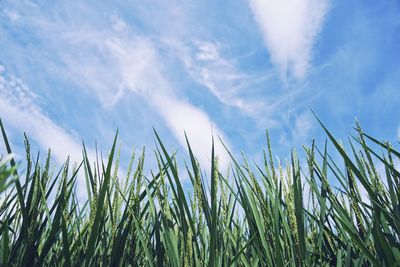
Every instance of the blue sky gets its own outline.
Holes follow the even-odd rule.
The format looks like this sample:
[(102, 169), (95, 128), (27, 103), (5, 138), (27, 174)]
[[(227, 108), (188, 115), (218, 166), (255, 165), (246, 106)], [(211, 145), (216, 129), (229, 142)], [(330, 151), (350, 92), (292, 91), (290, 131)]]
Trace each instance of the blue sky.
[[(300, 148), (315, 138), (321, 144), (325, 137), (310, 111), (311, 107), (337, 137), (344, 139), (351, 132), (355, 117), (369, 134), (395, 142), (399, 141), (400, 131), (400, 2), (391, 0), (385, 1), (303, 0), (171, 1), (150, 0), (142, 1), (0, 1), (0, 116), (7, 128), (14, 147), (21, 153), (24, 130), (42, 152), (50, 147), (56, 160), (62, 163), (68, 153), (75, 160), (80, 159), (82, 138), (93, 151), (95, 139), (104, 153), (109, 147), (116, 129), (120, 130), (121, 155), (127, 160), (132, 149), (139, 150), (145, 144), (150, 153), (154, 147), (153, 126), (160, 133), (168, 148), (185, 151), (183, 131), (188, 133), (194, 151), (205, 168), (209, 162), (211, 142), (211, 125), (215, 135), (219, 135), (236, 155), (243, 150), (248, 157), (257, 160), (266, 144), (265, 129), (269, 128), (275, 153), (280, 157), (287, 157), (292, 147)], [(227, 165), (229, 160), (221, 145), (216, 145), (222, 167)]]

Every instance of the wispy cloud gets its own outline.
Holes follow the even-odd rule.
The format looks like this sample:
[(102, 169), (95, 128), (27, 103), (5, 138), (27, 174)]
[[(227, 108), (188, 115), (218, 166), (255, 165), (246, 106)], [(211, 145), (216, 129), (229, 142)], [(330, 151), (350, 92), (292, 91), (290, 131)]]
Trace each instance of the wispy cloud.
[[(115, 127), (120, 127), (122, 143), (127, 144), (136, 143), (140, 146), (152, 144), (151, 126), (155, 126), (169, 145), (176, 144), (186, 146), (182, 133), (187, 130), (194, 149), (205, 155), (202, 161), (208, 163), (209, 152), (205, 148), (210, 144), (212, 124), (216, 135), (224, 136), (251, 154), (257, 149), (266, 127), (278, 138), (282, 136), (284, 145), (277, 148), (283, 150), (308, 138), (313, 129), (314, 120), (305, 114), (310, 106), (324, 119), (334, 121), (336, 132), (344, 123), (344, 114), (364, 113), (369, 124), (371, 115), (395, 113), (396, 77), (396, 41), (397, 17), (382, 16), (389, 8), (386, 3), (371, 5), (352, 3), (349, 10), (345, 1), (334, 2), (335, 8), (330, 10), (330, 0), (255, 0), (231, 2), (222, 9), (216, 1), (193, 2), (152, 0), (144, 5), (111, 3), (106, 1), (98, 5), (61, 1), (56, 7), (50, 4), (19, 0), (6, 2), (0, 13), (0, 38), (2, 42), (1, 59), (4, 65), (25, 80), (33, 91), (40, 96), (40, 105), (54, 121), (62, 123), (64, 130), (77, 126), (73, 129), (88, 138), (100, 135), (101, 141), (110, 139)], [(373, 90), (385, 75), (394, 89)], [(324, 31), (321, 30), (329, 10), (330, 19)], [(390, 128), (394, 135), (397, 131), (397, 125)], [(381, 13), (376, 13), (375, 6), (381, 6)], [(358, 14), (362, 5), (366, 12)], [(320, 32), (322, 41), (316, 45)], [(357, 20), (357, 16), (362, 16), (364, 22)], [(142, 130), (132, 132), (133, 126)], [(343, 97), (345, 92), (353, 97)], [(289, 82), (282, 86), (282, 79)]]
[(240, 91), (243, 81), (248, 80), (248, 76), (236, 68), (234, 61), (226, 59), (221, 56), (219, 44), (210, 42), (198, 42), (195, 43), (195, 48), (193, 56), (185, 60), (186, 66), (189, 73), (197, 82), (207, 87), (210, 91), (221, 103), (238, 108), (246, 112), (250, 112), (251, 105), (239, 96)]
[(219, 139), (220, 137), (229, 149), (229, 144), (227, 139), (217, 125), (213, 125), (212, 121), (206, 113), (185, 101), (161, 93), (157, 93), (153, 97), (152, 101), (160, 111), (160, 115), (164, 118), (168, 126), (183, 147), (186, 147), (185, 137), (184, 133), (187, 134), (191, 147), (203, 168), (210, 166), (211, 161), (211, 157), (210, 153), (212, 144), (212, 138), (214, 137), (215, 152), (219, 159), (219, 165), (222, 171), (226, 171), (230, 161), (229, 156)]
[[(226, 143), (229, 146), (228, 142), (223, 133), (216, 124), (212, 120), (205, 111), (182, 99), (178, 96), (165, 75), (165, 69), (162, 63), (158, 60), (159, 56), (155, 47), (150, 41), (145, 41), (145, 45), (138, 47), (133, 46), (134, 43), (127, 40), (121, 40), (110, 47), (111, 53), (122, 59), (121, 69), (124, 74), (121, 80), (129, 91), (143, 96), (154, 108), (164, 120), (173, 135), (182, 147), (186, 147), (186, 142), (184, 134), (186, 132), (190, 140), (191, 146), (203, 167), (210, 165), (210, 154), (212, 135), (214, 133), (216, 140), (219, 135)], [(221, 168), (226, 169), (230, 160), (228, 155), (223, 147), (217, 139), (216, 144), (216, 153), (220, 159), (220, 164)], [(132, 58), (133, 51), (142, 56), (141, 58)], [(212, 133), (211, 124), (214, 124)]]
[(207, 88), (218, 100), (222, 104), (239, 109), (243, 113), (251, 116), (255, 116), (256, 111), (261, 109), (262, 103), (254, 98), (250, 99), (242, 96), (247, 91), (248, 93), (250, 83), (256, 83), (261, 80), (265, 80), (265, 77), (256, 77), (243, 71), (238, 68), (235, 58), (226, 58), (221, 53), (221, 46), (218, 42), (202, 41), (198, 40), (191, 44), (186, 45), (179, 42), (172, 42), (166, 43), (175, 50), (176, 55), (183, 63), (187, 72), (193, 80)]
[(280, 138), (279, 143), (288, 147), (292, 147), (294, 146), (303, 144), (309, 141), (308, 139), (310, 136), (311, 131), (315, 128), (314, 118), (312, 116), (310, 111), (306, 111), (294, 116), (294, 118), (287, 123), (289, 127), (288, 131), (282, 134)]
[(82, 159), (82, 155), (80, 141), (50, 119), (34, 101), (36, 97), (29, 89), (22, 80), (16, 77), (7, 75), (5, 68), (0, 65), (0, 113), (3, 119), (7, 124), (20, 131), (26, 131), (29, 136), (45, 150), (50, 148), (53, 155), (59, 163), (62, 163), (70, 156), (71, 161), (79, 163)]
[[(29, 138), (39, 145), (42, 150), (46, 151), (50, 148), (52, 157), (60, 164), (63, 164), (69, 156), (70, 163), (75, 163), (79, 164), (83, 159), (81, 141), (65, 129), (56, 124), (52, 119), (47, 116), (40, 107), (34, 102), (37, 97), (22, 80), (12, 75), (8, 75), (4, 67), (0, 64), (0, 114), (6, 125), (15, 129), (19, 132), (26, 132)], [(78, 198), (83, 200), (86, 199), (86, 189), (85, 180), (82, 172), (79, 172), (77, 182), (77, 188)], [(89, 159), (95, 159), (95, 152), (88, 148), (87, 152)]]
[(299, 80), (305, 76), (310, 64), (312, 49), (315, 39), (321, 28), (329, 8), (329, 0), (249, 0), (251, 9), (260, 30), (264, 38), (265, 44), (269, 51), (271, 59), (278, 67), (284, 80), (288, 75), (292, 75)]
[[(170, 83), (167, 75), (168, 71), (160, 59), (158, 48), (151, 39), (143, 35), (124, 32), (125, 21), (114, 15), (110, 18), (113, 23), (111, 29), (99, 29), (93, 25), (81, 28), (67, 22), (62, 22), (56, 27), (48, 27), (49, 23), (41, 23), (42, 30), (46, 33), (44, 37), (52, 43), (51, 47), (58, 55), (63, 64), (57, 66), (57, 72), (62, 73), (67, 79), (71, 79), (81, 87), (93, 93), (105, 109), (117, 108), (120, 101), (125, 97), (130, 96), (143, 98), (159, 114), (172, 134), (182, 147), (186, 147), (184, 132), (186, 131), (196, 154), (204, 167), (209, 165), (212, 131), (211, 126), (212, 124), (215, 137), (219, 136), (228, 142), (220, 128), (211, 119), (206, 112), (180, 97)], [(220, 158), (221, 167), (228, 167), (229, 157), (220, 143), (215, 149)]]

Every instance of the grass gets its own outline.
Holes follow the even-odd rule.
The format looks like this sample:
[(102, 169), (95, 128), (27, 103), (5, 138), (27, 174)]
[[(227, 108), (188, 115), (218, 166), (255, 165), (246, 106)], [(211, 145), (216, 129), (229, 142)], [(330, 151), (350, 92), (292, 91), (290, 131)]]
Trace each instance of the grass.
[[(308, 163), (300, 166), (298, 155), (293, 150), (291, 160), (284, 166), (274, 163), (268, 133), (267, 140), (268, 145), (263, 164), (251, 166), (244, 157), (240, 162), (233, 157), (229, 175), (219, 172), (217, 158), (211, 150), (211, 177), (207, 180), (187, 141), (190, 160), (185, 167), (192, 186), (191, 190), (185, 190), (182, 185), (175, 154), (168, 153), (156, 131), (157, 148), (155, 152), (159, 168), (148, 175), (144, 174), (145, 151), (137, 160), (133, 155), (124, 178), (119, 175), (119, 154), (116, 148), (117, 134), (107, 160), (98, 159), (91, 164), (83, 145), (83, 162), (71, 166), (68, 159), (56, 173), (50, 170), (50, 150), (43, 165), (39, 165), (39, 156), (33, 161), (28, 140), (25, 135), (26, 158), (25, 165), (17, 166), (13, 159), (4, 128), (0, 121), (6, 151), (0, 159), (0, 265), (5, 266), (207, 266), (301, 266), (308, 265), (331, 266), (400, 266), (400, 173), (394, 162), (400, 159), (400, 153), (388, 143), (380, 141), (364, 133), (357, 124), (355, 136), (350, 139), (350, 152), (321, 124), (340, 159), (334, 161), (326, 146), (319, 148), (313, 143), (302, 152)], [(87, 187), (87, 202), (78, 201), (76, 189), (78, 173), (83, 173)]]

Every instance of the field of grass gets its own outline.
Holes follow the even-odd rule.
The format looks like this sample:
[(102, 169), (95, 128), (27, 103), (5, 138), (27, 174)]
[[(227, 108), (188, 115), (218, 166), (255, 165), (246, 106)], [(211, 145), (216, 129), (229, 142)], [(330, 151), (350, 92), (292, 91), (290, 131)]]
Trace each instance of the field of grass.
[[(190, 162), (185, 166), (193, 188), (189, 190), (182, 185), (175, 154), (169, 153), (156, 132), (158, 169), (144, 175), (145, 153), (132, 158), (123, 178), (118, 174), (119, 156), (116, 147), (116, 136), (108, 157), (91, 162), (83, 145), (83, 161), (74, 166), (67, 161), (58, 171), (51, 171), (50, 152), (43, 166), (40, 160), (31, 156), (29, 141), (25, 139), (26, 153), (25, 163), (17, 164), (7, 155), (12, 153), (3, 126), (0, 121), (6, 151), (1, 151), (0, 170), (0, 266), (7, 266), (255, 266), (400, 266), (400, 171), (395, 164), (400, 158), (400, 152), (387, 143), (365, 134), (357, 124), (356, 135), (350, 138), (348, 153), (323, 125), (328, 141), (335, 151), (327, 151), (327, 145), (318, 149), (313, 142), (300, 153), (307, 161), (306, 167), (299, 164), (299, 157), (294, 151), (290, 160), (283, 165), (274, 161), (267, 132), (264, 162), (260, 167), (244, 159), (233, 159), (229, 174), (219, 172), (217, 158), (211, 150), (211, 177), (206, 177), (188, 143)], [(86, 180), (88, 200), (84, 203), (78, 200), (76, 188), (78, 170)], [(339, 161), (334, 161), (331, 152), (341, 156)]]

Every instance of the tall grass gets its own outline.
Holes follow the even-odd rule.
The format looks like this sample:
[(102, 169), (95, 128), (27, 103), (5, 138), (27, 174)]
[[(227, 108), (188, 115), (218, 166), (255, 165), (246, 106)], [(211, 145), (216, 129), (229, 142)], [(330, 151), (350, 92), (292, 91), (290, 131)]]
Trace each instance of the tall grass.
[[(31, 157), (29, 141), (25, 138), (26, 156), (25, 165), (17, 166), (13, 159), (6, 156), (12, 153), (3, 126), (0, 122), (6, 150), (0, 164), (0, 191), (2, 191), (0, 207), (0, 263), (4, 266), (62, 266), (293, 266), (313, 265), (328, 266), (398, 266), (400, 261), (400, 174), (394, 163), (400, 158), (400, 153), (388, 143), (380, 141), (366, 134), (357, 125), (356, 136), (351, 138), (349, 153), (322, 124), (328, 138), (341, 158), (336, 162), (326, 146), (319, 148), (313, 143), (301, 153), (307, 161), (306, 165), (299, 163), (299, 156), (293, 151), (290, 160), (284, 165), (274, 162), (268, 135), (263, 165), (249, 164), (244, 157), (240, 162), (233, 157), (229, 175), (220, 172), (213, 147), (211, 154), (211, 177), (206, 178), (187, 141), (190, 160), (185, 167), (192, 186), (190, 191), (182, 185), (175, 154), (169, 153), (156, 132), (157, 148), (155, 152), (158, 168), (148, 175), (144, 174), (145, 151), (136, 160), (133, 155), (125, 177), (119, 175), (119, 154), (116, 150), (116, 135), (107, 160), (98, 159), (92, 164), (83, 145), (83, 161), (74, 166), (67, 160), (57, 173), (50, 172), (50, 150), (43, 165)], [(87, 184), (87, 202), (78, 201), (76, 189), (78, 173), (83, 173)]]

